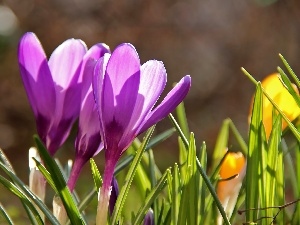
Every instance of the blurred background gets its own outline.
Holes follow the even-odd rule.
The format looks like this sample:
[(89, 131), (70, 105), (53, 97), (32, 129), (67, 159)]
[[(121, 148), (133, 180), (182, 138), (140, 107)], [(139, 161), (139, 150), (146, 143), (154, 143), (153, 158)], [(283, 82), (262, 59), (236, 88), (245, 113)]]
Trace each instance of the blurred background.
[[(86, 42), (88, 47), (98, 42), (104, 42), (112, 48), (123, 42), (130, 42), (137, 48), (142, 62), (152, 59), (163, 60), (168, 74), (168, 84), (166, 91), (170, 90), (173, 83), (189, 73), (192, 78), (192, 88), (185, 101), (186, 111), (191, 131), (195, 133), (198, 143), (206, 141), (208, 150), (212, 150), (220, 127), (224, 119), (231, 118), (246, 140), (248, 128), (247, 119), (251, 97), (254, 91), (254, 86), (243, 74), (239, 68), (244, 67), (258, 80), (275, 71), (277, 66), (282, 64), (277, 54), (282, 53), (297, 74), (300, 74), (299, 60), (300, 56), (300, 1), (296, 0), (208, 0), (125, 0), (119, 1), (103, 0), (1, 0), (0, 6), (0, 146), (11, 159), (18, 173), (27, 180), (27, 150), (33, 143), (32, 135), (36, 132), (34, 118), (25, 93), (19, 73), (17, 61), (17, 47), (19, 38), (27, 31), (32, 31), (38, 36), (48, 56), (60, 43), (69, 38), (79, 38)], [(163, 167), (170, 166), (164, 164), (166, 157), (177, 160), (176, 149), (177, 140), (175, 136), (159, 146), (154, 152), (157, 156), (157, 160)], [(58, 152), (59, 156), (72, 157), (75, 129), (64, 150)], [(166, 120), (158, 125), (156, 133), (161, 132), (172, 125)], [(96, 159), (101, 162), (102, 154)]]

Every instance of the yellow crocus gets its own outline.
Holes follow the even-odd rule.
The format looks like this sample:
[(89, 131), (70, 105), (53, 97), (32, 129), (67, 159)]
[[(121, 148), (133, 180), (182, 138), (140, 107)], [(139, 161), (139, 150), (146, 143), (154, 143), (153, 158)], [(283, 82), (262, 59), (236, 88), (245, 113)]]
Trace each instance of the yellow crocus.
[[(234, 176), (235, 175), (239, 175), (229, 180), (222, 180), (218, 183), (217, 188), (217, 193), (220, 200), (224, 208), (224, 209), (228, 216), (231, 216), (235, 204), (238, 196), (239, 191), (241, 187), (243, 178), (244, 178), (246, 166), (246, 160), (241, 152), (229, 152), (226, 156), (221, 166), (219, 175), (221, 179), (226, 179)], [(219, 214), (218, 220), (218, 224), (222, 224), (222, 218)]]
[[(293, 97), (283, 85), (279, 79), (279, 73), (273, 73), (265, 78), (261, 83), (263, 88), (278, 106), (283, 113), (287, 116), (290, 121), (292, 121), (297, 118), (300, 114), (300, 109)], [(263, 122), (265, 129), (267, 137), (268, 138), (271, 132), (272, 128), (272, 116), (273, 106), (271, 102), (263, 95)], [(287, 123), (284, 120), (282, 124), (282, 129), (285, 129), (287, 127)], [(250, 121), (252, 112), (252, 103), (250, 107), (249, 121)], [(299, 96), (299, 94), (297, 87), (293, 84), (294, 89)]]

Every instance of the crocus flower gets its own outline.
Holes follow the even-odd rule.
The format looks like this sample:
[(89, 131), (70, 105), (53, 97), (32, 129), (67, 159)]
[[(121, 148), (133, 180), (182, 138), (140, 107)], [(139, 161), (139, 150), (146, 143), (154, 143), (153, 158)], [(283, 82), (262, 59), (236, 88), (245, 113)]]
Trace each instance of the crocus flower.
[(99, 153), (99, 151), (103, 149), (103, 143), (101, 142), (100, 129), (100, 125), (98, 113), (92, 89), (93, 72), (96, 61), (100, 58), (106, 53), (110, 52), (109, 47), (106, 45), (101, 43), (95, 45), (91, 48), (87, 52), (84, 57), (82, 65), (82, 72), (80, 78), (80, 83), (82, 84), (81, 97), (81, 106), (79, 116), (79, 124), (77, 136), (75, 143), (75, 148), (76, 150), (74, 163), (68, 182), (68, 186), (71, 191), (73, 191), (76, 182), (78, 178), (80, 172), (87, 161), (94, 156)]
[[(241, 152), (229, 152), (225, 157), (220, 169), (220, 178), (225, 179), (235, 176), (233, 175), (239, 175), (229, 180), (222, 180), (218, 183), (217, 188), (217, 193), (226, 213), (230, 217), (234, 208), (242, 183), (245, 174), (246, 164), (246, 160)], [(222, 217), (223, 216), (219, 215), (218, 220), (218, 224), (222, 224)]]
[[(262, 82), (262, 86), (269, 95), (278, 106), (283, 113), (287, 116), (290, 121), (292, 121), (297, 118), (300, 114), (300, 109), (293, 97), (283, 85), (279, 79), (279, 73), (273, 73), (265, 78)], [(272, 116), (273, 106), (271, 102), (266, 98), (268, 97), (263, 96), (263, 122), (265, 129), (267, 137), (270, 135), (272, 128)], [(282, 125), (282, 129), (285, 129), (287, 127), (287, 123), (283, 120)], [(250, 122), (252, 111), (252, 105), (251, 103), (249, 117)], [(297, 87), (293, 85), (295, 91), (299, 94)]]
[(46, 146), (50, 154), (54, 155), (57, 150), (65, 141), (69, 134), (74, 121), (78, 118), (80, 107), (80, 101), (81, 89), (79, 81), (82, 60), (87, 50), (86, 45), (80, 40), (70, 39), (64, 42), (55, 49), (48, 61), (42, 46), (35, 34), (31, 33), (26, 33), (20, 40), (18, 52), (18, 58), (21, 75), (29, 101), (35, 117), (37, 127), (37, 131), (41, 139)]
[(145, 216), (144, 220), (143, 225), (154, 225), (154, 219), (153, 210), (150, 208)]
[(107, 211), (110, 193), (110, 187), (115, 166), (121, 155), (133, 141), (135, 137), (168, 115), (184, 98), (187, 94), (191, 84), (191, 80), (190, 76), (186, 76), (170, 91), (162, 102), (155, 107), (154, 106), (165, 87), (167, 78), (165, 67), (161, 61), (151, 60), (141, 66), (139, 57), (134, 47), (130, 44), (121, 44), (116, 48), (112, 54), (105, 54), (103, 58), (99, 60), (95, 68), (95, 74), (93, 82), (94, 93), (98, 108), (100, 121), (100, 132), (104, 143), (105, 157), (105, 164), (103, 184), (100, 191), (97, 214), (96, 224), (106, 224)]

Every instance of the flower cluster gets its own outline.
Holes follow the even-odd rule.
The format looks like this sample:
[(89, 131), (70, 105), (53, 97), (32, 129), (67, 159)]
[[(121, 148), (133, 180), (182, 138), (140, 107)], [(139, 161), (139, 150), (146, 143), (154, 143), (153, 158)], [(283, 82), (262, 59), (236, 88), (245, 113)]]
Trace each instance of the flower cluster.
[(56, 153), (66, 140), (75, 121), (79, 118), (79, 124), (75, 147), (76, 152), (73, 168), (68, 183), (69, 190), (73, 191), (78, 176), (84, 164), (104, 148), (105, 154), (105, 161), (104, 178), (99, 197), (97, 224), (105, 224), (109, 202), (111, 185), (115, 166), (122, 154), (137, 136), (172, 112), (188, 93), (191, 83), (191, 79), (188, 75), (182, 78), (178, 83), (167, 95), (160, 104), (156, 104), (158, 99), (165, 87), (167, 80), (166, 70), (162, 62), (155, 60), (151, 60), (141, 65), (137, 50), (130, 44), (125, 43), (120, 45), (111, 53), (108, 47), (104, 43), (97, 44), (88, 49), (83, 41), (72, 39), (67, 40), (57, 47), (48, 60), (41, 44), (35, 34), (27, 33), (20, 39), (18, 55), (20, 71), (27, 95), (36, 120), (38, 134), (52, 156)]

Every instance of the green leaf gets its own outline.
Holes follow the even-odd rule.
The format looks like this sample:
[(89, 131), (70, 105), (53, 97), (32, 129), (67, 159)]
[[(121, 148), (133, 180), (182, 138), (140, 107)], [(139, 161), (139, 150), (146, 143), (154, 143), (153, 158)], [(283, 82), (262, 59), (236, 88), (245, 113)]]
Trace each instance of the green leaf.
[(184, 166), (186, 167), (186, 172), (183, 184), (182, 191), (180, 206), (178, 219), (178, 223), (181, 224), (198, 224), (197, 220), (198, 208), (198, 189), (196, 179), (196, 171), (197, 171), (195, 158), (196, 160), (196, 147), (195, 142), (194, 135), (195, 134), (191, 133), (188, 154), (187, 162)]
[(187, 150), (188, 148), (188, 141), (179, 125), (171, 113), (169, 114), (169, 118), (172, 123), (174, 127), (178, 133), (180, 137), (181, 138), (184, 145)]
[[(145, 150), (146, 151), (150, 149), (158, 144), (162, 142), (168, 138), (174, 133), (175, 129), (173, 128), (171, 128), (152, 138), (149, 142)], [(115, 169), (114, 174), (115, 176), (132, 162), (132, 161), (134, 157), (132, 154), (124, 157), (119, 161)], [(155, 169), (156, 171), (157, 173), (157, 169)]]
[[(263, 93), (268, 99), (275, 108), (281, 115), (288, 125), (288, 126), (294, 135), (297, 139), (299, 142), (300, 140), (300, 133), (291, 122), (287, 117), (280, 109), (277, 105), (273, 100), (263, 88), (261, 88)], [(247, 77), (255, 84), (257, 85), (258, 83), (243, 67), (242, 70)]]
[(182, 130), (183, 134), (187, 137), (189, 137), (189, 133), (190, 135), (188, 124), (186, 115), (185, 110), (184, 103), (182, 102), (177, 106), (176, 110), (178, 121), (179, 124)]
[(188, 153), (186, 148), (181, 138), (179, 136), (178, 140), (179, 152), (179, 160), (180, 170), (181, 180), (184, 180), (186, 176), (187, 170), (187, 159)]
[(144, 139), (135, 156), (127, 174), (125, 179), (125, 183), (122, 188), (119, 194), (119, 196), (115, 204), (114, 210), (111, 219), (111, 224), (116, 224), (119, 219), (127, 196), (134, 176), (138, 166), (142, 158), (144, 152), (152, 134), (154, 130), (155, 126), (153, 126), (148, 130)]
[[(22, 202), (23, 203), (30, 209), (30, 213), (31, 213), (32, 213), (36, 221), (37, 222), (31, 221), (35, 224), (43, 225), (44, 224), (38, 212), (35, 207), (27, 196), (14, 184), (2, 176), (0, 176), (0, 183), (12, 193), (18, 197)], [(29, 213), (29, 217), (31, 217), (31, 216)]]
[(172, 196), (171, 219), (171, 225), (176, 225), (178, 224), (178, 220), (179, 210), (181, 198), (181, 187), (180, 174), (179, 169), (177, 164), (174, 165), (172, 179), (173, 177), (171, 185), (170, 184), (168, 185), (172, 187)]
[(81, 212), (86, 209), (86, 208), (88, 205), (94, 198), (95, 197), (97, 196), (97, 192), (94, 187), (93, 190), (89, 192), (88, 193), (80, 203), (78, 207), (80, 212)]
[(228, 218), (220, 201), (217, 195), (213, 186), (210, 181), (209, 177), (207, 175), (198, 159), (199, 158), (196, 158), (197, 168), (205, 183), (211, 195), (212, 195), (218, 209), (223, 219), (225, 225), (230, 225), (229, 219)]
[(7, 223), (9, 225), (13, 225), (14, 224), (10, 217), (0, 202), (0, 213)]
[[(285, 179), (286, 173), (284, 168), (285, 166), (284, 162), (284, 158), (285, 158), (283, 154), (282, 141), (283, 139), (280, 138), (279, 143), (277, 157), (277, 167), (275, 181), (275, 204), (278, 205), (284, 205), (286, 201), (285, 200)], [(281, 221), (285, 224), (287, 224), (287, 222), (285, 220), (285, 212), (284, 214), (285, 209), (282, 210), (284, 211), (280, 213), (277, 217), (277, 221)], [(278, 125), (279, 128), (281, 128), (281, 126), (282, 125)], [(282, 120), (280, 118), (280, 124)]]
[[(145, 171), (149, 168), (143, 166), (142, 162), (137, 167), (134, 178), (133, 178), (137, 188), (139, 191), (141, 198), (144, 199), (145, 197), (145, 193), (151, 189), (151, 184), (150, 179), (147, 172)], [(128, 154), (133, 154), (139, 150), (140, 144), (136, 139), (133, 144), (130, 146), (126, 152)], [(148, 158), (148, 155), (145, 153), (142, 157), (141, 161), (144, 159), (142, 158)]]
[(238, 143), (241, 149), (241, 151), (245, 156), (247, 155), (248, 147), (242, 136), (237, 129), (234, 124), (229, 118), (228, 120), (230, 121), (229, 124), (230, 127), (232, 132)]
[(157, 135), (152, 138), (151, 139), (148, 144), (146, 148), (146, 150), (148, 150), (154, 147), (158, 144), (159, 144), (164, 141), (170, 137), (174, 134), (175, 130), (174, 128), (171, 128)]
[(139, 210), (135, 218), (133, 225), (140, 225), (144, 217), (151, 205), (157, 197), (161, 192), (164, 187), (165, 187), (167, 179), (168, 173), (170, 176), (170, 169), (167, 169), (160, 179), (156, 185), (147, 196), (145, 202), (141, 208)]
[[(152, 149), (149, 149), (148, 153), (149, 159), (149, 176), (151, 185), (151, 189), (152, 189), (156, 186), (157, 182), (156, 174), (155, 170), (156, 166), (154, 156)], [(154, 216), (158, 215), (158, 200), (157, 200), (153, 202)], [(167, 177), (170, 178), (170, 176)]]
[(15, 172), (12, 166), (12, 165), (2, 149), (0, 147), (0, 160), (5, 166), (5, 167), (9, 168), (11, 172), (15, 174)]
[(195, 173), (197, 172), (196, 157), (196, 145), (194, 135), (192, 132), (190, 135), (189, 149), (188, 154), (188, 165), (191, 167), (191, 171), (189, 183), (187, 190), (188, 190), (188, 196), (189, 202), (188, 206), (189, 210), (188, 224), (197, 224), (199, 223), (198, 218), (198, 214), (199, 208), (198, 210), (199, 188), (199, 173)]
[(102, 185), (102, 180), (101, 175), (95, 162), (91, 157), (90, 161), (91, 169), (93, 177), (94, 182), (96, 189), (97, 192), (99, 192), (99, 190)]
[[(281, 133), (282, 123), (281, 125), (282, 117), (278, 115), (272, 128), (271, 134), (269, 138), (269, 144), (267, 154), (267, 166), (265, 174), (266, 174), (266, 181), (264, 185), (264, 191), (266, 194), (266, 203), (265, 207), (274, 206), (276, 203), (275, 199), (276, 199), (277, 194), (276, 196), (275, 187), (278, 185), (276, 179), (276, 175), (278, 168), (277, 169), (278, 162), (279, 148), (281, 137)], [(266, 210), (266, 216), (272, 218), (274, 214), (274, 209), (270, 208)], [(266, 219), (266, 223), (269, 224), (272, 222), (272, 219)]]
[[(214, 200), (223, 218), (224, 222), (226, 225), (230, 225), (230, 223), (227, 217), (223, 207), (215, 191), (213, 186), (210, 181), (210, 180), (197, 157), (196, 160), (197, 168), (205, 183), (208, 188), (209, 191), (213, 197)], [(169, 114), (169, 118), (177, 131), (183, 143), (187, 150), (189, 148), (189, 144), (186, 138), (183, 133), (178, 124), (172, 115), (173, 114)]]
[[(254, 154), (259, 154), (258, 159), (257, 176), (259, 192), (260, 207), (264, 208), (268, 206), (267, 202), (268, 203), (267, 199), (269, 194), (270, 193), (266, 192), (265, 187), (267, 180), (267, 161), (268, 157), (267, 146), (267, 139), (265, 130), (262, 122), (261, 121), (258, 131), (259, 144), (258, 149)], [(267, 210), (263, 210), (261, 211), (257, 211), (260, 212), (260, 217), (265, 218), (267, 215)], [(266, 225), (269, 224), (267, 219), (263, 220), (262, 221), (262, 225)]]
[[(296, 199), (299, 199), (300, 197), (300, 166), (299, 162), (300, 158), (300, 149), (299, 142), (298, 142), (295, 153), (296, 155), (295, 154), (296, 159), (295, 163), (296, 181), (297, 183), (296, 188), (298, 188), (294, 191), (296, 191), (295, 195), (294, 195)], [(292, 218), (292, 223), (290, 224), (299, 224), (300, 222), (300, 204), (298, 201), (295, 206), (295, 207)], [(293, 165), (292, 166), (293, 168)]]
[(298, 106), (299, 108), (300, 106), (300, 98), (298, 94), (294, 89), (291, 82), (288, 77), (280, 67), (278, 67), (278, 70), (280, 74), (280, 77), (279, 78), (282, 83), (288, 91), (291, 94)]
[(34, 137), (34, 138), (37, 145), (37, 148), (41, 157), (42, 158), (45, 165), (45, 166), (49, 172), (57, 190), (60, 197), (63, 203), (68, 216), (72, 225), (80, 225), (85, 224), (85, 223), (72, 196), (67, 186), (64, 178), (62, 173), (56, 163), (54, 159), (51, 157), (46, 149), (43, 144), (37, 136)]
[(59, 225), (59, 223), (52, 213), (42, 201), (33, 194), (25, 184), (8, 168), (2, 163), (0, 161), (0, 166), (2, 170), (6, 173), (18, 188), (32, 200), (41, 210), (51, 223), (51, 224), (55, 225)]
[(218, 135), (217, 139), (213, 153), (213, 156), (211, 170), (215, 170), (217, 166), (222, 158), (226, 149), (227, 149), (228, 144), (229, 132), (229, 128), (230, 120), (224, 120)]
[(33, 159), (35, 162), (37, 167), (40, 171), (48, 183), (57, 194), (58, 194), (58, 191), (53, 180), (51, 175), (47, 170), (38, 160), (33, 157)]
[[(208, 195), (205, 200), (206, 204), (204, 206), (204, 215), (206, 215), (205, 220), (206, 221), (211, 221), (211, 220), (216, 218), (218, 216), (213, 214), (216, 214), (216, 212), (211, 210), (212, 209), (212, 205), (214, 200), (214, 196), (212, 195)], [(221, 166), (223, 163), (229, 151), (228, 151), (224, 154), (223, 154), (222, 158), (219, 162), (212, 174), (210, 178), (210, 182), (213, 188), (216, 189), (217, 183), (219, 180), (219, 174)], [(210, 216), (207, 216), (208, 215)]]
[[(207, 188), (204, 181), (202, 177), (199, 178), (199, 183), (200, 197), (198, 198), (199, 204), (199, 210), (198, 217), (199, 215), (198, 221), (199, 219), (199, 224), (203, 224), (204, 220), (207, 216), (207, 214), (205, 214), (206, 198)], [(203, 142), (199, 152), (199, 161), (203, 167), (204, 171), (206, 171), (207, 167), (207, 159), (206, 144), (207, 143)]]
[(279, 56), (286, 67), (290, 74), (293, 78), (298, 88), (300, 88), (300, 81), (290, 66), (283, 56), (280, 54), (279, 55)]
[[(262, 120), (262, 90), (259, 82), (256, 88), (256, 92), (254, 98), (253, 107), (250, 125), (249, 138), (249, 142), (247, 158), (246, 187), (246, 194), (245, 205), (246, 209), (255, 208), (259, 207), (258, 195), (259, 193), (260, 181), (258, 180), (260, 167), (257, 165), (260, 165), (260, 159), (261, 149), (263, 145), (261, 138), (261, 130), (263, 129)], [(246, 213), (246, 221), (256, 221), (257, 217), (257, 213), (255, 211), (249, 210)]]

